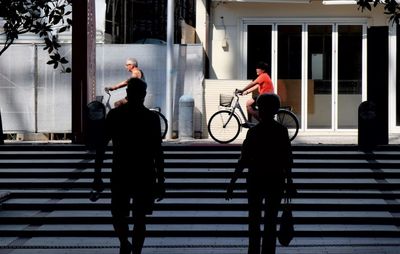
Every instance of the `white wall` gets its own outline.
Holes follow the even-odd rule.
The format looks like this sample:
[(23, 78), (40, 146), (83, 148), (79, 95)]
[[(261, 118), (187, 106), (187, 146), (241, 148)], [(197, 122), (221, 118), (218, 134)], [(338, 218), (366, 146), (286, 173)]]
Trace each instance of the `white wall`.
[[(220, 109), (224, 109), (219, 106), (219, 94), (233, 95), (236, 88), (240, 89), (247, 85), (250, 82), (247, 80), (220, 80), (206, 79), (204, 82), (204, 88), (205, 108), (203, 116), (203, 121), (204, 123), (203, 128), (204, 138), (210, 137), (207, 128), (207, 124), (212, 115)], [(251, 97), (250, 93), (249, 95), (239, 97), (241, 106), (245, 114), (247, 114), (245, 103)], [(241, 140), (245, 138), (248, 129), (244, 128), (241, 128), (241, 132), (238, 137), (238, 140)], [(240, 117), (240, 114), (237, 115)]]
[[(55, 133), (67, 133), (71, 131), (72, 108), (71, 93), (71, 74), (63, 73), (58, 69), (54, 70), (52, 66), (45, 64), (48, 60), (47, 52), (43, 50), (43, 45), (14, 44), (0, 58), (0, 107), (4, 132), (10, 133), (34, 132)], [(104, 95), (104, 87), (118, 83), (129, 78), (129, 74), (125, 69), (124, 64), (127, 57), (134, 57), (138, 59), (139, 65), (143, 70), (148, 84), (148, 91), (145, 103), (147, 107), (160, 107), (165, 114), (165, 101), (166, 49), (165, 45), (129, 44), (97, 44), (96, 61), (96, 96)], [(175, 45), (174, 50), (174, 109), (174, 122), (169, 124), (172, 129), (176, 131), (178, 127), (178, 116), (179, 98), (183, 95), (191, 95), (195, 101), (195, 109), (194, 130), (201, 132), (202, 128), (202, 118), (204, 113), (203, 88), (203, 53), (201, 45)], [(125, 96), (125, 89), (113, 92), (112, 102)], [(71, 44), (63, 44), (61, 48), (70, 60), (71, 54)]]
[[(213, 2), (211, 13), (211, 22), (210, 41), (212, 45), (209, 53), (210, 57), (210, 78), (215, 79), (240, 79), (241, 62), (240, 27), (242, 19), (247, 18), (257, 18), (296, 19), (303, 20), (315, 18), (323, 18), (328, 22), (333, 18), (368, 18), (368, 24), (371, 26), (383, 26), (388, 24), (387, 18), (381, 5), (369, 11), (360, 12), (357, 5), (352, 5), (330, 6), (322, 5), (321, 1), (313, 1), (308, 4), (284, 4), (262, 3), (224, 2)], [(224, 49), (221, 45), (225, 39), (230, 47)]]

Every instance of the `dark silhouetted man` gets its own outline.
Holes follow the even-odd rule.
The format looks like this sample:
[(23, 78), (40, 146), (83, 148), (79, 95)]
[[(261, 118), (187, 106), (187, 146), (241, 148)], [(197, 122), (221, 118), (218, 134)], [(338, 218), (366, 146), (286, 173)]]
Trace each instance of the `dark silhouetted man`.
[[(292, 161), (292, 151), (287, 129), (283, 126), (274, 120), (274, 116), (277, 112), (280, 106), (280, 98), (275, 94), (261, 94), (257, 100), (257, 104), (259, 111), (260, 122), (255, 126), (248, 130), (246, 138), (243, 143), (240, 158), (236, 169), (227, 190), (227, 199), (232, 198), (233, 191), (235, 183), (244, 168), (248, 168), (247, 179), (247, 186), (249, 217), (249, 239), (248, 254), (260, 254), (260, 242), (262, 237), (262, 243), (261, 254), (274, 254), (276, 249), (277, 223), (278, 212), (285, 187), (285, 181), (286, 177), (292, 187), (291, 173)], [(261, 234), (260, 227), (260, 223), (264, 223), (264, 230)], [(264, 211), (264, 217), (262, 217), (262, 211)]]
[[(131, 253), (140, 254), (145, 240), (146, 224), (145, 226), (146, 216), (152, 213), (155, 199), (161, 200), (165, 194), (164, 181), (164, 164), (159, 116), (144, 106), (147, 86), (145, 82), (138, 78), (132, 78), (128, 80), (127, 91), (128, 102), (110, 111), (107, 116), (106, 121), (104, 146), (98, 148), (96, 154), (95, 178), (93, 184), (94, 190), (102, 190), (102, 182), (100, 174), (106, 145), (112, 139), (113, 157), (111, 180), (111, 211), (113, 219), (113, 225), (120, 242), (120, 254)], [(128, 242), (129, 230), (128, 218), (131, 211), (134, 227), (132, 234), (132, 243)]]

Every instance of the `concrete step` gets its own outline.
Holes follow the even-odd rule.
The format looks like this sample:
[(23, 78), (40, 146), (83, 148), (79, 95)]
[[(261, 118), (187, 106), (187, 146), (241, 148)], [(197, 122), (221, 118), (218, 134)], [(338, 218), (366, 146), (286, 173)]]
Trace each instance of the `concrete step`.
[[(309, 199), (323, 199), (327, 200), (332, 199), (339, 199), (343, 200), (348, 199), (371, 199), (394, 200), (398, 199), (400, 194), (400, 190), (387, 192), (383, 192), (378, 190), (316, 190), (299, 190), (296, 199), (300, 199), (304, 198)], [(17, 190), (13, 190), (11, 194), (9, 191), (7, 196), (13, 199), (35, 199), (39, 198), (52, 199), (87, 199), (89, 190), (78, 190), (42, 189), (36, 190), (28, 189), (24, 190), (21, 189)], [(174, 190), (169, 190), (166, 193), (165, 198), (193, 199), (200, 199), (217, 198), (224, 199), (226, 194), (224, 190), (192, 191), (188, 190), (184, 191)], [(234, 198), (245, 198), (248, 196), (244, 190), (242, 191), (236, 191), (234, 194)], [(107, 189), (101, 193), (102, 198), (110, 198), (112, 193)]]
[[(94, 238), (78, 237), (44, 237), (26, 238), (22, 240), (11, 237), (4, 237), (2, 252), (16, 254), (67, 254), (103, 254), (118, 253), (119, 243), (115, 237), (98, 237)], [(398, 249), (400, 245), (397, 238), (352, 238), (340, 237), (342, 238), (302, 237), (300, 238), (294, 238), (290, 246), (286, 247), (277, 244), (277, 253), (282, 254), (316, 253), (333, 254), (375, 254), (379, 253), (392, 254), (398, 254)], [(206, 253), (215, 254), (242, 254), (247, 252), (247, 237), (241, 237), (230, 238), (222, 237), (187, 237), (183, 238), (171, 237), (151, 237), (145, 239), (143, 254), (202, 254)]]
[[(368, 154), (358, 151), (356, 146), (294, 146), (294, 154), (295, 162), (293, 170), (294, 182), (300, 194), (292, 200), (297, 238), (320, 237), (335, 237), (362, 238), (375, 237), (384, 239), (400, 237), (400, 177), (400, 148), (393, 146), (382, 148)], [(101, 194), (101, 198), (95, 204), (88, 200), (93, 174), (93, 155), (83, 146), (16, 146), (0, 147), (0, 192), (8, 192), (7, 198), (2, 200), (0, 207), (0, 237), (83, 237), (98, 238), (116, 236), (111, 226), (110, 207), (110, 192), (108, 188)], [(179, 146), (167, 145), (165, 149), (166, 161), (166, 197), (162, 202), (156, 203), (153, 215), (149, 218), (148, 225), (150, 239), (164, 238), (168, 239), (190, 237), (197, 239), (224, 237), (228, 239), (245, 239), (247, 235), (247, 219), (246, 196), (244, 178), (239, 179), (233, 200), (228, 201), (224, 200), (226, 187), (240, 152), (240, 146)], [(102, 174), (107, 188), (109, 183), (111, 160), (111, 152), (108, 147), (106, 163)]]
[[(307, 150), (302, 150), (298, 151), (295, 146), (293, 153), (296, 158), (301, 159), (319, 159), (317, 158), (326, 159), (361, 159), (365, 160), (384, 159), (398, 159), (400, 155), (400, 151), (376, 151), (372, 153), (366, 153), (364, 152), (351, 150), (347, 151), (329, 151)], [(17, 151), (8, 151), (0, 150), (0, 159), (50, 159), (54, 158), (63, 159), (93, 159), (95, 155), (94, 151), (82, 150), (72, 151), (74, 150), (38, 151), (26, 150), (15, 152)], [(200, 150), (196, 151), (186, 150), (175, 150), (171, 151), (166, 147), (164, 152), (166, 159), (179, 159), (183, 158), (190, 159), (237, 159), (240, 155), (240, 149), (230, 151), (218, 150), (220, 151), (206, 150)], [(108, 150), (105, 155), (106, 158), (111, 158), (112, 152)]]

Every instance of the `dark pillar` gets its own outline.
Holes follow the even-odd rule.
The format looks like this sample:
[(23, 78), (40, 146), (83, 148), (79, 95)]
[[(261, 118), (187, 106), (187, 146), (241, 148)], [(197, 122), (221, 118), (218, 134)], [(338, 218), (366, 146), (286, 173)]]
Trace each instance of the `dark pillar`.
[(72, 15), (73, 20), (72, 41), (72, 138), (74, 143), (84, 144), (85, 143), (87, 124), (86, 112), (85, 112), (88, 102), (95, 100), (96, 96), (96, 35), (95, 4), (95, 0), (74, 0), (72, 4), (73, 8)]
[(87, 104), (87, 68), (88, 64), (87, 57), (87, 0), (72, 0), (72, 20), (73, 24), (72, 29), (72, 142), (81, 144), (84, 143), (85, 116), (83, 111)]
[(210, 20), (212, 8), (211, 7), (211, 0), (206, 0), (206, 24), (206, 34), (205, 38), (206, 42), (205, 43), (206, 52), (204, 52), (204, 62), (205, 68), (204, 72), (205, 78), (209, 78), (210, 76), (210, 65), (209, 54), (211, 46), (210, 39)]
[(368, 101), (373, 102), (376, 106), (376, 119), (377, 123), (375, 137), (377, 145), (385, 145), (389, 143), (388, 109), (388, 35), (388, 26), (382, 27), (370, 27), (368, 30), (368, 46), (367, 53), (368, 57), (367, 62), (367, 85), (368, 83), (367, 93)]

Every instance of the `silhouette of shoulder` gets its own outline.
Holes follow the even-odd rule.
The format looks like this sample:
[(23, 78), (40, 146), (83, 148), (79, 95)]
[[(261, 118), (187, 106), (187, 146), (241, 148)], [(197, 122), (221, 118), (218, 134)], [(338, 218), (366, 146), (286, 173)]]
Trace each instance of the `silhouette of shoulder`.
[[(287, 129), (276, 121), (272, 119), (270, 121), (258, 124), (254, 127), (249, 129), (245, 140), (242, 146), (242, 150), (241, 163), (248, 166), (250, 169), (274, 167), (275, 172), (282, 171), (287, 159), (290, 143), (288, 136)], [(265, 174), (272, 171), (263, 171)]]
[(250, 139), (253, 135), (257, 136), (253, 138), (265, 138), (270, 140), (283, 139), (284, 142), (287, 135), (287, 129), (283, 125), (272, 119), (268, 121), (260, 123), (255, 126), (248, 131), (248, 135)]
[[(159, 119), (155, 112), (150, 111), (148, 108), (144, 107), (136, 108), (130, 107), (128, 103), (112, 110), (108, 113), (106, 122), (108, 131), (113, 143), (114, 151), (118, 155), (130, 157), (131, 156), (140, 160), (148, 160), (153, 153), (151, 151), (155, 150), (161, 144), (160, 125)], [(140, 148), (135, 150), (134, 147)]]

